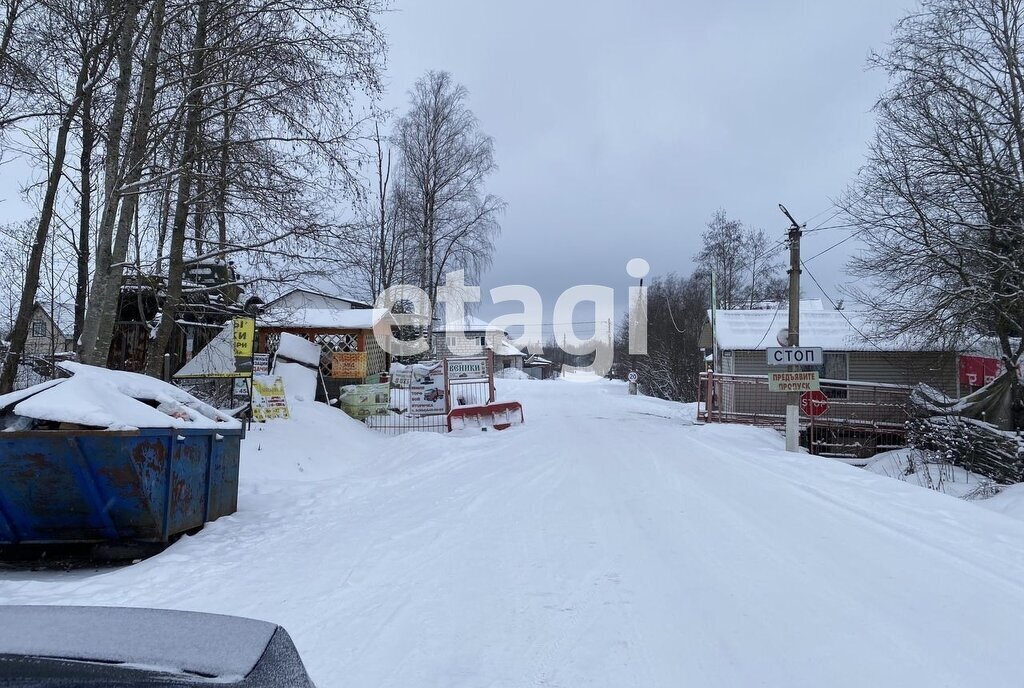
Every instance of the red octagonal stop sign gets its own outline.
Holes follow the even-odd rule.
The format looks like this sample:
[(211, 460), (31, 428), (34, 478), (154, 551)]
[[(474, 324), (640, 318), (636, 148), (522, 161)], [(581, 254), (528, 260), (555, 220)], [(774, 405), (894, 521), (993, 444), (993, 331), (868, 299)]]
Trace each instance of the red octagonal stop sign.
[(828, 398), (823, 392), (817, 390), (802, 393), (800, 399), (800, 406), (801, 410), (804, 414), (812, 417), (816, 417), (825, 413), (828, 409)]

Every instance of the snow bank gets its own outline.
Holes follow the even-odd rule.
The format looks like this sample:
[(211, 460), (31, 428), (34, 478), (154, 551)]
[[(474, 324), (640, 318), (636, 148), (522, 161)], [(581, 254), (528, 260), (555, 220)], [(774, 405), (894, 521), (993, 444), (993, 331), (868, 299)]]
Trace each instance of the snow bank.
[(877, 454), (864, 466), (864, 470), (955, 497), (970, 500), (983, 499), (993, 494), (998, 488), (993, 480), (951, 464), (926, 463), (915, 456), (913, 449), (906, 448)]
[(496, 372), (495, 377), (503, 379), (528, 380), (534, 380), (534, 378), (520, 369), (516, 368), (507, 368)]
[(1019, 519), (1024, 520), (1024, 484), (1017, 484), (1002, 488), (999, 493), (989, 498), (976, 501), (979, 506)]

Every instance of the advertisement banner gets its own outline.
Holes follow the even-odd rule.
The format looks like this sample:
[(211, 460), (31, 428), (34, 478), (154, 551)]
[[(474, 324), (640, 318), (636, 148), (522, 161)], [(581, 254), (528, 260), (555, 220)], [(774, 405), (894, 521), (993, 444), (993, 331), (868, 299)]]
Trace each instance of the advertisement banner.
[(259, 422), (264, 422), (269, 419), (289, 419), (290, 415), (286, 399), (283, 379), (279, 376), (254, 376), (252, 380), (252, 420)]
[(255, 331), (255, 320), (250, 317), (234, 317), (233, 322), (233, 347), (236, 372), (242, 375), (251, 375), (252, 371)]
[(270, 355), (266, 353), (255, 353), (253, 356), (253, 375), (269, 375), (270, 371)]
[(352, 379), (363, 379), (367, 377), (367, 352), (336, 352), (332, 354), (331, 378)]
[(959, 358), (959, 377), (962, 385), (972, 388), (979, 388), (991, 382), (1002, 373), (1003, 367), (999, 359), (989, 357), (962, 355)]
[(349, 385), (342, 387), (339, 397), (339, 404), (344, 412), (353, 418), (359, 420), (364, 420), (370, 416), (386, 413), (390, 402), (390, 383), (380, 383), (367, 385)]
[(427, 377), (413, 382), (409, 388), (409, 396), (410, 402), (409, 409), (411, 413), (421, 415), (442, 415), (446, 413), (444, 382), (442, 376), (438, 375), (433, 377)]

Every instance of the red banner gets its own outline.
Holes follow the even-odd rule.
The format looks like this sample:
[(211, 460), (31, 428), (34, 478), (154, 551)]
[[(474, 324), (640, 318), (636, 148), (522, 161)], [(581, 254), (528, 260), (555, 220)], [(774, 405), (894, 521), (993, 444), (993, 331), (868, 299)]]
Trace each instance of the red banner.
[(995, 379), (1001, 372), (1001, 362), (995, 358), (963, 355), (959, 359), (959, 377), (961, 384), (976, 388), (981, 387)]

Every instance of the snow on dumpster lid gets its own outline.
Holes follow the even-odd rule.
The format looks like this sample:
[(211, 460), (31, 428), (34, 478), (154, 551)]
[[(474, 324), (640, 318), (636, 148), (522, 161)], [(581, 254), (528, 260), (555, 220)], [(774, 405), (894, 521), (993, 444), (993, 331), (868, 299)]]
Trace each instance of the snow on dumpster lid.
[(73, 374), (71, 378), (47, 382), (25, 390), (0, 397), (0, 411), (11, 409), (15, 415), (27, 418), (115, 430), (127, 430), (139, 428), (211, 428), (236, 429), (241, 426), (238, 421), (220, 412), (177, 387), (144, 375), (122, 371), (115, 371), (66, 361), (58, 366)]

